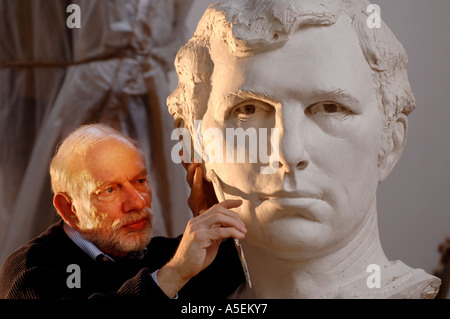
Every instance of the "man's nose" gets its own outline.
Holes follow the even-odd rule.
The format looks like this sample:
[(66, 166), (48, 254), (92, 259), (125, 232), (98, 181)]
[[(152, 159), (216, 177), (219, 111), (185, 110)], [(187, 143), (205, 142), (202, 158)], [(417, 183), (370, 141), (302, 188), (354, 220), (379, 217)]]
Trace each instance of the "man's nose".
[(296, 104), (294, 105), (287, 105), (283, 107), (282, 112), (278, 118), (277, 122), (278, 122), (277, 126), (280, 131), (279, 158), (280, 168), (289, 173), (295, 170), (304, 170), (309, 164), (309, 157), (305, 147), (307, 129), (306, 126), (307, 119), (301, 106)]
[(138, 190), (132, 185), (129, 185), (123, 188), (125, 188), (124, 196), (125, 196), (123, 207), (125, 212), (130, 212), (134, 210), (141, 210), (145, 208), (147, 204), (146, 195), (147, 194), (142, 193)]

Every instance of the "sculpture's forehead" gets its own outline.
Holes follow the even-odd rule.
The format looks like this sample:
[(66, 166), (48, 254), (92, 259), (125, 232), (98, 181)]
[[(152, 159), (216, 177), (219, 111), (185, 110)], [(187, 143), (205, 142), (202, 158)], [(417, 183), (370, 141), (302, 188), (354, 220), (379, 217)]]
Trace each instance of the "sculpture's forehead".
[(301, 28), (282, 47), (242, 58), (234, 56), (231, 51), (224, 48), (225, 44), (217, 42), (217, 48), (212, 48), (214, 64), (212, 99), (218, 101), (233, 92), (241, 90), (246, 91), (263, 91), (269, 94), (278, 95), (307, 95), (308, 92), (323, 89), (348, 91), (356, 95), (355, 97), (364, 100), (374, 98), (373, 79), (371, 70), (360, 47), (358, 38), (348, 17), (341, 17), (336, 24), (328, 26), (314, 26)]

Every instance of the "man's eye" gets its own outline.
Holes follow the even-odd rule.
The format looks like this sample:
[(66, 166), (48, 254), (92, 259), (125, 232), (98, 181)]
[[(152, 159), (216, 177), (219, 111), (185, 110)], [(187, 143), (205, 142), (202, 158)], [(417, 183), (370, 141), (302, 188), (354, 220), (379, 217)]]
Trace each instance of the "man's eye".
[(112, 186), (107, 188), (106, 188), (100, 191), (98, 194), (101, 195), (105, 196), (106, 195), (110, 195), (114, 193), (116, 189), (116, 187)]
[(147, 178), (141, 178), (142, 179), (138, 179), (136, 182), (139, 184), (146, 184), (147, 180)]
[(114, 192), (114, 188), (112, 187), (110, 187), (104, 190), (105, 194), (112, 194)]
[(114, 200), (116, 197), (117, 199), (118, 192), (117, 192), (119, 187), (118, 185), (114, 185), (106, 188), (104, 188), (96, 192), (97, 199), (107, 202)]

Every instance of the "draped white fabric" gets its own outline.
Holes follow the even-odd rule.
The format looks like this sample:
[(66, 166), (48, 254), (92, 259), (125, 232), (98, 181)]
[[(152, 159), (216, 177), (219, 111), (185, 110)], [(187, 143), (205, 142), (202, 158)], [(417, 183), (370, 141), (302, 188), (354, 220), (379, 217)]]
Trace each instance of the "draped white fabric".
[[(153, 191), (154, 235), (178, 235), (190, 215), (187, 205), (184, 168), (171, 162), (170, 152), (176, 141), (169, 139), (173, 128), (173, 118), (167, 113), (166, 100), (168, 93), (168, 73), (172, 68), (176, 52), (185, 41), (184, 19), (191, 5), (190, 0), (2, 0), (0, 4), (0, 224), (0, 264), (14, 250), (49, 226), (57, 217), (53, 208), (48, 173), (48, 165), (58, 143), (69, 133), (81, 124), (96, 122), (106, 123), (139, 140), (145, 152)], [(71, 29), (66, 26), (67, 6), (73, 2), (81, 7), (81, 29)]]

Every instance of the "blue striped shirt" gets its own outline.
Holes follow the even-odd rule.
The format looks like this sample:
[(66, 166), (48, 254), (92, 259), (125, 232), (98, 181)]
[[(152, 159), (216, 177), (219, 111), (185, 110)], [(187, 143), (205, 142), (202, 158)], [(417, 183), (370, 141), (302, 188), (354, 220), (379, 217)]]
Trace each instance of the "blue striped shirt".
[(89, 256), (95, 261), (97, 257), (102, 255), (111, 261), (115, 260), (111, 257), (105, 254), (95, 245), (91, 242), (86, 239), (74, 228), (66, 223), (64, 223), (63, 227), (65, 232), (70, 239), (81, 249)]
[[(66, 223), (64, 223), (63, 228), (68, 237), (81, 249), (89, 256), (94, 260), (99, 256), (103, 256), (108, 260), (114, 262), (114, 259), (101, 251), (96, 245), (86, 239), (74, 228)], [(152, 278), (159, 287), (157, 277), (158, 269), (151, 274)], [(176, 297), (173, 299), (177, 299), (177, 295)]]

